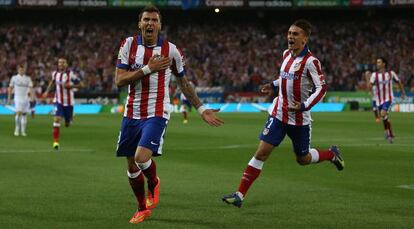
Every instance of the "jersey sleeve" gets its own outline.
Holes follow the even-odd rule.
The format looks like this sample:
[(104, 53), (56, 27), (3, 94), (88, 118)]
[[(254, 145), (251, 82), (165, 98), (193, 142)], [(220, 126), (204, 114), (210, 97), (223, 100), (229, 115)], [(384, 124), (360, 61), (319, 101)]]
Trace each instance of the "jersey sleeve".
[(181, 50), (180, 50), (175, 46), (174, 45), (171, 51), (172, 63), (171, 69), (173, 74), (178, 77), (183, 77), (185, 74), (185, 63), (184, 56)]
[(315, 87), (315, 91), (310, 96), (302, 105), (302, 109), (305, 110), (309, 110), (322, 99), (325, 95), (327, 90), (327, 86), (326, 84), (324, 75), (321, 69), (321, 65), (319, 60), (315, 58), (309, 58), (307, 64), (306, 62), (309, 75)]
[(33, 86), (33, 82), (31, 78), (29, 76), (29, 87), (32, 88)]
[(371, 86), (372, 84), (373, 86), (376, 82), (376, 75), (375, 77), (376, 73), (372, 73), (370, 79)]
[(393, 71), (391, 71), (391, 76), (393, 81), (398, 83), (399, 81), (400, 83), (400, 80), (397, 74)]
[(129, 65), (129, 54), (131, 45), (133, 38), (134, 37), (130, 37), (122, 41), (120, 46), (117, 60), (116, 67), (122, 69), (129, 70), (130, 66)]

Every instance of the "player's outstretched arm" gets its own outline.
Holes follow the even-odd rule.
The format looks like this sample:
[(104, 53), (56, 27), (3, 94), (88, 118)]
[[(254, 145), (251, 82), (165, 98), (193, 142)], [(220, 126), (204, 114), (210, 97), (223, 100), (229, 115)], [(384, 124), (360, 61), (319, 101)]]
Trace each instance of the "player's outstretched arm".
[(50, 90), (51, 90), (52, 86), (53, 86), (54, 80), (53, 79), (51, 80), (50, 81), (47, 88), (45, 92), (44, 92), (42, 97), (44, 98), (42, 99), (46, 99), (48, 95)]
[(142, 79), (145, 76), (158, 71), (167, 69), (171, 64), (171, 60), (167, 57), (165, 57), (156, 55), (151, 57), (147, 65), (135, 71), (129, 71), (125, 69), (120, 68), (116, 68), (115, 78), (115, 82), (118, 87), (121, 87)]
[(192, 87), (184, 75), (180, 77), (176, 77), (177, 81), (178, 84), (182, 92), (190, 103), (195, 107), (202, 117), (203, 120), (211, 126), (213, 126), (217, 127), (225, 123), (224, 122), (224, 121), (219, 118), (214, 114), (220, 110), (218, 109), (206, 109), (203, 105)]

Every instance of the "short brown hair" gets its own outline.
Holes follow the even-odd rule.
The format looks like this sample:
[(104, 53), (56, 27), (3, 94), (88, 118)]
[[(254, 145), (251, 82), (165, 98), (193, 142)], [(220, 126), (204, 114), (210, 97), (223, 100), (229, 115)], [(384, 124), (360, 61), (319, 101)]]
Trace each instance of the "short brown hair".
[(161, 14), (158, 8), (154, 5), (150, 4), (150, 5), (145, 6), (141, 11), (139, 15), (139, 21), (141, 21), (142, 16), (144, 12), (154, 12), (158, 13), (160, 20), (161, 23), (162, 18)]
[(309, 37), (311, 34), (312, 30), (312, 26), (310, 22), (304, 19), (298, 19), (300, 20), (296, 20), (292, 25), (294, 25), (300, 28), (304, 31), (306, 36)]

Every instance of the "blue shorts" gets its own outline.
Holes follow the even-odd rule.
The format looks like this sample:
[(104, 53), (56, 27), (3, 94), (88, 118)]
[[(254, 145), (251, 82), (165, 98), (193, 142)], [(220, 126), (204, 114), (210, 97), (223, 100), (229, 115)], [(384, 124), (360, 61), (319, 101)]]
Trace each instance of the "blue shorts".
[(132, 119), (124, 117), (122, 121), (120, 133), (118, 139), (117, 147), (116, 152), (118, 157), (123, 156), (134, 156), (138, 145), (149, 149), (153, 152), (153, 156), (160, 156), (162, 153), (163, 138), (167, 126), (168, 120), (164, 118), (160, 117), (154, 117), (146, 119), (141, 120), (137, 119)]
[(391, 104), (391, 103), (392, 102), (388, 101), (386, 102), (385, 102), (381, 104), (378, 106), (378, 110), (384, 110), (388, 112), (390, 108)]
[(63, 106), (62, 104), (56, 103), (55, 102), (54, 115), (55, 116), (59, 116), (64, 118), (66, 123), (68, 123), (72, 121), (73, 113), (73, 106)]
[(275, 117), (269, 116), (267, 121), (262, 132), (258, 138), (263, 141), (272, 145), (277, 146), (281, 143), (286, 135), (287, 134), (291, 140), (295, 154), (298, 156), (304, 156), (309, 153), (310, 145), (310, 126), (308, 125), (300, 126), (290, 125), (283, 123)]

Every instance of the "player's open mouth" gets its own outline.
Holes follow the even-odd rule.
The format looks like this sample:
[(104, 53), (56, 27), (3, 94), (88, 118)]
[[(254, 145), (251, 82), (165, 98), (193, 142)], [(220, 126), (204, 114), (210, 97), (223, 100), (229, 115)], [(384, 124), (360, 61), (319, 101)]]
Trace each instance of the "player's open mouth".
[(288, 44), (291, 45), (295, 44), (295, 42), (293, 41), (288, 41)]
[(147, 36), (148, 35), (152, 35), (154, 31), (152, 28), (149, 28), (145, 30)]

